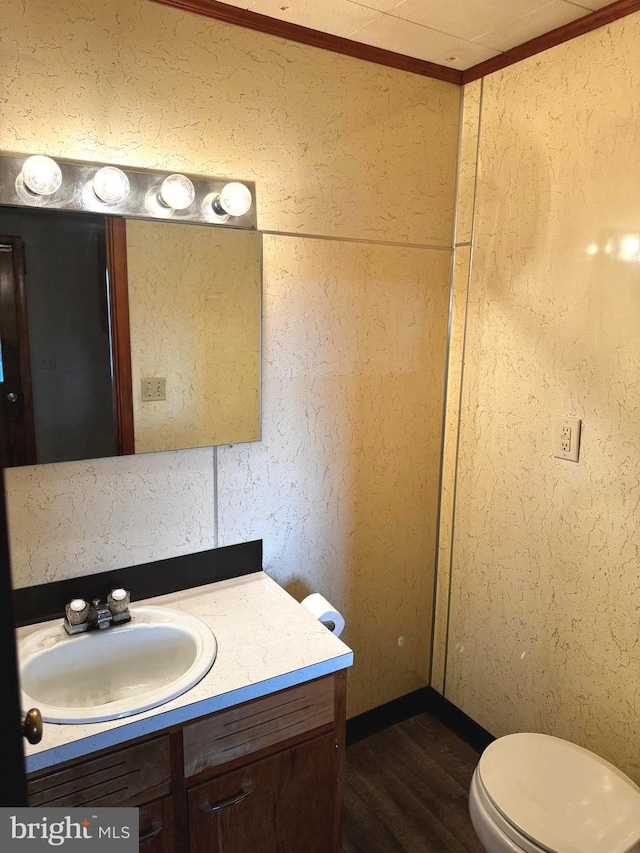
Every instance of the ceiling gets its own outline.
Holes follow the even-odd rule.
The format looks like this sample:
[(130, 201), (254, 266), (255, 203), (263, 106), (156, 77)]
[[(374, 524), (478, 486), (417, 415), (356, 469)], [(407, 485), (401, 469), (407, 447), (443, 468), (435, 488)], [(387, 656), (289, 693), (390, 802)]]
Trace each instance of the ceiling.
[(225, 4), (330, 34), (459, 70), (464, 70), (534, 38), (610, 4), (611, 0), (488, 0), (239, 0), (222, 0)]

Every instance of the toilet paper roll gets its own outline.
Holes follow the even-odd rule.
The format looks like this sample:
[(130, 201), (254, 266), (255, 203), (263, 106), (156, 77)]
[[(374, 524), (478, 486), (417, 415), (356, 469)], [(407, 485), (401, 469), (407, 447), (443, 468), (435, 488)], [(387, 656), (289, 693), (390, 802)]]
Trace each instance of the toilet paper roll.
[(345, 625), (344, 617), (321, 595), (317, 593), (312, 593), (300, 603), (307, 609), (320, 621), (328, 627), (335, 636), (339, 637), (343, 630)]

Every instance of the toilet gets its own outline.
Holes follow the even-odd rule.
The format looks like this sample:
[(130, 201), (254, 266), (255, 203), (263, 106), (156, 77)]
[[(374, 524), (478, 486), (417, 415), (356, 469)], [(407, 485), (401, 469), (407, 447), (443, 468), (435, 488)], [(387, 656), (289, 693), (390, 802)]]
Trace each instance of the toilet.
[(519, 733), (499, 738), (484, 751), (473, 776), (469, 798), (470, 815), (476, 834), (487, 853), (623, 853), (640, 853), (640, 787), (614, 766), (593, 753), (570, 742), (543, 734)]

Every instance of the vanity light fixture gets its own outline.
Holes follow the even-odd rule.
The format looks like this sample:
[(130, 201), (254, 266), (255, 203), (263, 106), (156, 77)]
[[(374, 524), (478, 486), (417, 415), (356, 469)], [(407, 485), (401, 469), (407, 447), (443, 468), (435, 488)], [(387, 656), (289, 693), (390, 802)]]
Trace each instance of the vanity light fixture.
[(93, 191), (98, 200), (109, 205), (114, 205), (119, 203), (126, 199), (130, 191), (130, 184), (129, 179), (125, 173), (119, 168), (112, 166), (106, 166), (99, 169), (93, 178), (92, 185)]
[(18, 180), (22, 179), (22, 183), (28, 192), (36, 196), (50, 196), (58, 190), (62, 183), (62, 173), (60, 167), (52, 158), (42, 155), (34, 155), (25, 160)]
[(231, 216), (236, 217), (242, 216), (248, 212), (252, 205), (252, 197), (251, 192), (248, 187), (239, 182), (231, 182), (226, 184), (218, 194), (212, 194), (205, 199), (204, 204), (209, 204), (218, 221), (226, 222)]
[(255, 184), (251, 181), (244, 182), (204, 176), (162, 172), (157, 170), (91, 162), (82, 162), (40, 155), (0, 152), (0, 205), (48, 208), (54, 210), (83, 211), (146, 219), (162, 219), (177, 222), (189, 222), (253, 230), (257, 228)]

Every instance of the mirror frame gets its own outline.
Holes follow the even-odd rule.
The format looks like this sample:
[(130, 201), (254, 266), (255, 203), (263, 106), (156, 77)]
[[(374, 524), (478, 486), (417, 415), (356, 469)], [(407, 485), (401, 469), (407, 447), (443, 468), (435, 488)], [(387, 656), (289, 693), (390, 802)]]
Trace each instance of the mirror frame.
[(108, 282), (109, 306), (113, 371), (112, 378), (116, 447), (117, 455), (135, 455), (134, 419), (128, 283), (126, 232), (126, 219), (106, 216), (106, 263)]

